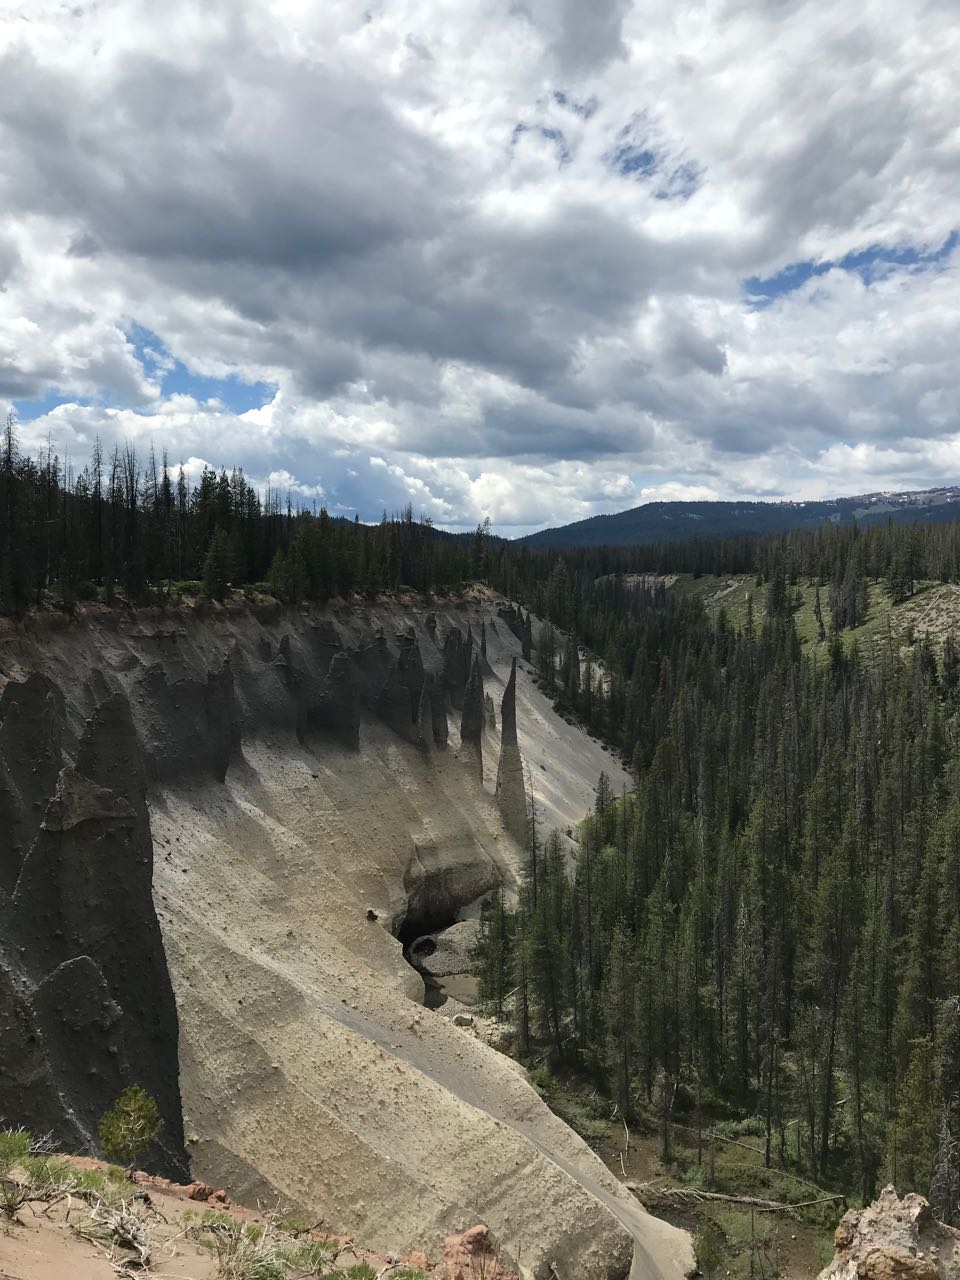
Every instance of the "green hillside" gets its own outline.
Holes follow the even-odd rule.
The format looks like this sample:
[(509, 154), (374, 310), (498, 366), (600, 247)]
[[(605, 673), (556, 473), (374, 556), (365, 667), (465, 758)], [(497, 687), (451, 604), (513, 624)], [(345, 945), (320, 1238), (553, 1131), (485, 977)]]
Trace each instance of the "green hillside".
[[(960, 635), (960, 585), (928, 581), (919, 583), (913, 595), (895, 604), (884, 584), (873, 583), (868, 586), (869, 606), (867, 616), (861, 625), (840, 633), (847, 652), (856, 645), (864, 656), (891, 637), (902, 646), (923, 635), (928, 635), (938, 647), (948, 634)], [(739, 629), (746, 625), (750, 601), (757, 621), (763, 618), (766, 586), (758, 586), (753, 575), (722, 576), (681, 574), (667, 580), (668, 589), (675, 594), (702, 599), (709, 613), (716, 616), (722, 608), (733, 625)], [(815, 614), (816, 587), (804, 581), (790, 589), (801, 598), (793, 614), (802, 643), (817, 653), (826, 655), (829, 645), (829, 623), (825, 616), (828, 639), (820, 642)], [(821, 587), (822, 607), (826, 616), (826, 591)]]

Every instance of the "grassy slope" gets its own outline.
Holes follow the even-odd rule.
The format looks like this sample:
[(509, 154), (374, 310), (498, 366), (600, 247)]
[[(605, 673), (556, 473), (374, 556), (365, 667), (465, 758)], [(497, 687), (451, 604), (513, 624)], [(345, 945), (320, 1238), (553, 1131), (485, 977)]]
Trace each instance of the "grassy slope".
[[(920, 582), (913, 596), (895, 605), (883, 584), (872, 584), (869, 589), (869, 613), (861, 626), (841, 633), (847, 650), (856, 645), (864, 655), (891, 639), (901, 647), (910, 644), (912, 637), (928, 633), (938, 646), (948, 633), (960, 634), (960, 587), (953, 584)], [(755, 617), (761, 620), (766, 588), (757, 586), (752, 576), (739, 575), (728, 577), (681, 575), (670, 589), (685, 596), (700, 595), (710, 612), (716, 614), (722, 607), (735, 627), (742, 627), (747, 619), (748, 601), (752, 599)], [(826, 657), (829, 644), (817, 640), (817, 625), (814, 614), (815, 586), (803, 581), (798, 584), (802, 600), (795, 614), (797, 629), (804, 646), (819, 657)], [(821, 602), (825, 624), (829, 628), (828, 591), (821, 588)]]

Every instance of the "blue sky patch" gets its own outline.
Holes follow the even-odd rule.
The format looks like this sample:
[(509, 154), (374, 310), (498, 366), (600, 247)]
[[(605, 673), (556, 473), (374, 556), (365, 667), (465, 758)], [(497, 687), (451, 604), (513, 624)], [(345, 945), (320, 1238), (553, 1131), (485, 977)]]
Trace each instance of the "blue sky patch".
[(563, 90), (555, 90), (552, 96), (554, 101), (557, 105), (570, 111), (585, 120), (589, 120), (595, 113), (599, 105), (596, 98), (592, 97), (584, 102), (578, 102)]
[(85, 398), (65, 396), (55, 389), (50, 389), (43, 396), (29, 399), (14, 399), (13, 403), (17, 418), (22, 421), (28, 422), (46, 415), (62, 404), (67, 402), (85, 404), (89, 403)]
[(135, 326), (126, 334), (149, 376), (159, 382), (165, 398), (177, 394), (189, 395), (201, 403), (214, 398), (236, 415), (261, 406), (273, 398), (274, 386), (260, 381), (250, 383), (233, 374), (225, 378), (210, 377), (193, 373), (180, 361), (171, 356), (165, 345), (157, 335), (140, 326)]
[(611, 156), (610, 161), (614, 168), (624, 176), (640, 178), (647, 177), (656, 172), (659, 166), (657, 154), (648, 148), (636, 146), (629, 143), (621, 143), (614, 151)]
[(572, 160), (572, 154), (563, 131), (557, 128), (542, 126), (532, 126), (520, 121), (514, 127), (511, 136), (511, 146), (515, 146), (516, 142), (525, 133), (533, 133), (554, 144), (557, 152), (558, 163), (562, 168)]
[(744, 282), (744, 289), (754, 307), (763, 308), (779, 297), (792, 292), (806, 284), (812, 278), (824, 275), (833, 268), (856, 272), (868, 286), (898, 267), (925, 269), (935, 266), (946, 258), (960, 244), (960, 234), (955, 229), (937, 249), (927, 250), (913, 246), (890, 247), (877, 245), (849, 254), (838, 260), (822, 262), (804, 261), (789, 264), (771, 277), (749, 277)]
[(688, 161), (677, 164), (663, 148), (658, 148), (650, 137), (650, 126), (644, 116), (639, 116), (620, 131), (617, 142), (605, 158), (608, 164), (623, 177), (637, 181), (657, 180), (652, 193), (657, 200), (687, 200), (698, 190), (701, 180), (701, 170), (696, 164)]

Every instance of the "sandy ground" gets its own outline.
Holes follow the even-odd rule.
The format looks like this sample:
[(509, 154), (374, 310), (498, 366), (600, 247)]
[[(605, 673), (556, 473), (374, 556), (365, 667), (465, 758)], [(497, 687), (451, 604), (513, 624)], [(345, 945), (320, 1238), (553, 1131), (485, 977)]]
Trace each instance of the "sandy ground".
[[(143, 1224), (151, 1249), (150, 1264), (145, 1272), (138, 1264), (138, 1254), (116, 1242), (93, 1242), (80, 1233), (90, 1229), (89, 1205), (77, 1196), (66, 1196), (53, 1202), (24, 1205), (13, 1222), (0, 1223), (0, 1280), (115, 1280), (117, 1275), (152, 1275), (161, 1280), (213, 1280), (220, 1273), (212, 1247), (212, 1235), (204, 1225), (204, 1216), (222, 1217), (241, 1228), (252, 1226), (267, 1231), (267, 1238), (289, 1244), (329, 1238), (321, 1231), (308, 1231), (296, 1238), (277, 1228), (276, 1214), (189, 1198), (190, 1187), (173, 1185), (138, 1173), (136, 1186), (129, 1186), (132, 1209)], [(337, 1255), (329, 1264), (329, 1271), (345, 1271), (359, 1262), (365, 1262), (378, 1272), (389, 1264), (384, 1255), (343, 1239), (335, 1239)], [(64, 1162), (84, 1169), (105, 1167), (94, 1159), (65, 1157)], [(430, 1259), (424, 1268), (430, 1275), (439, 1268), (439, 1259)]]

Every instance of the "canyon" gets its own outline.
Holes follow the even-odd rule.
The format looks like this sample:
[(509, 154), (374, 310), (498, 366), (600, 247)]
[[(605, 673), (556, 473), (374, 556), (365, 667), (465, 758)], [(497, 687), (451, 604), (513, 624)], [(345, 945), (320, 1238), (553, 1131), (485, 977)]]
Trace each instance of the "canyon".
[(52, 1130), (69, 1150), (93, 1150), (97, 1118), (124, 1084), (135, 1079), (156, 1097), (165, 1121), (161, 1172), (227, 1186), (241, 1203), (280, 1201), (380, 1250), (429, 1248), (477, 1221), (485, 1222), (523, 1277), (587, 1280), (679, 1278), (693, 1267), (689, 1237), (645, 1212), (585, 1144), (545, 1106), (521, 1067), (454, 1020), (465, 986), (426, 976), (432, 995), (408, 958), (469, 930), (481, 900), (498, 886), (515, 893), (530, 802), (541, 829), (571, 833), (590, 806), (601, 770), (618, 792), (629, 776), (601, 744), (559, 716), (536, 686), (530, 660), (538, 623), (493, 593), (480, 589), (456, 598), (403, 597), (293, 611), (266, 597), (135, 611), (88, 607), (74, 620), (53, 612), (6, 624), (0, 642), (0, 889), (0, 1116), (40, 1132)]

